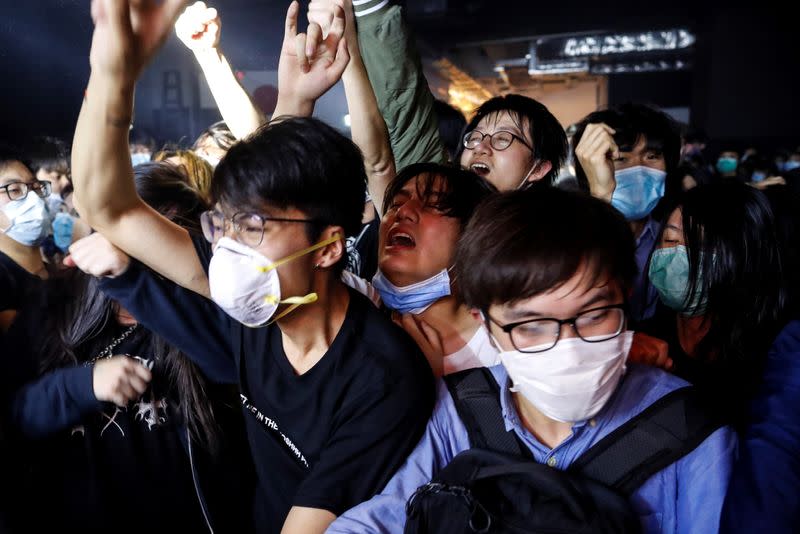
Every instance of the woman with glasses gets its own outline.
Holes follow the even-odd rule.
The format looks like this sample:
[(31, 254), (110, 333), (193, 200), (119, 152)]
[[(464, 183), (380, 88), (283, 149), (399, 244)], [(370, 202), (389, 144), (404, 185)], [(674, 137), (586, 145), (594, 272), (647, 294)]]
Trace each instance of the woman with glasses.
[(48, 271), (39, 247), (50, 231), (50, 219), (46, 202), (51, 190), (51, 182), (36, 179), (24, 156), (9, 149), (0, 149), (0, 331), (6, 331), (13, 321), (17, 310), (40, 285), (41, 280), (48, 278)]
[[(455, 271), (465, 302), (483, 317), (483, 325), (500, 352), (501, 365), (468, 371), (465, 377), (482, 373), (496, 386), (500, 411), (498, 424), (538, 462), (563, 471), (593, 445), (667, 394), (687, 383), (656, 368), (626, 363), (633, 333), (627, 329), (625, 298), (636, 274), (633, 238), (623, 218), (604, 202), (579, 193), (536, 187), (494, 196), (482, 204), (471, 219), (458, 246)], [(714, 532), (717, 528), (736, 441), (730, 428), (719, 428), (685, 456), (651, 476), (627, 498), (645, 533)], [(353, 509), (333, 524), (329, 532), (403, 532), (408, 499), (463, 451), (471, 448), (469, 434), (447, 386), (440, 382), (437, 405), (420, 444), (379, 496)]]
[(566, 158), (568, 146), (564, 130), (557, 120), (543, 104), (531, 98), (515, 94), (509, 94), (487, 100), (477, 109), (475, 115), (466, 127), (462, 146), (457, 156), (461, 167), (468, 169), (489, 181), (501, 191), (519, 189), (541, 180), (551, 185)]

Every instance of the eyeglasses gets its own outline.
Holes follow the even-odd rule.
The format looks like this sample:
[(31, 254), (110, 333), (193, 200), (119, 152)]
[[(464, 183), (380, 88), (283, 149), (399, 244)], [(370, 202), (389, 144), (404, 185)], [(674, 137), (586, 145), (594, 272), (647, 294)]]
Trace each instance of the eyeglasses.
[(552, 349), (560, 339), (563, 325), (568, 324), (572, 326), (576, 334), (584, 341), (591, 343), (609, 340), (621, 334), (625, 327), (626, 307), (623, 303), (586, 310), (571, 318), (567, 319), (545, 318), (523, 321), (502, 325), (493, 319), (485, 311), (485, 316), (509, 335), (515, 349), (524, 353), (538, 353)]
[(19, 181), (0, 186), (0, 190), (3, 190), (7, 196), (12, 201), (26, 198), (30, 191), (34, 191), (40, 198), (45, 198), (51, 194), (51, 182), (44, 180), (37, 180), (30, 183)]
[(203, 235), (209, 242), (214, 243), (225, 235), (228, 225), (233, 228), (233, 239), (249, 247), (258, 247), (262, 242), (266, 223), (271, 222), (317, 223), (321, 221), (313, 219), (300, 219), (269, 217), (247, 212), (240, 212), (227, 219), (222, 212), (216, 210), (209, 210), (202, 213), (200, 218)]
[(473, 150), (478, 147), (485, 137), (489, 137), (491, 147), (496, 150), (501, 151), (508, 149), (515, 139), (532, 151), (532, 147), (522, 138), (508, 131), (502, 130), (498, 131), (493, 134), (485, 134), (477, 130), (473, 130), (464, 135), (463, 141), (463, 145), (466, 149)]

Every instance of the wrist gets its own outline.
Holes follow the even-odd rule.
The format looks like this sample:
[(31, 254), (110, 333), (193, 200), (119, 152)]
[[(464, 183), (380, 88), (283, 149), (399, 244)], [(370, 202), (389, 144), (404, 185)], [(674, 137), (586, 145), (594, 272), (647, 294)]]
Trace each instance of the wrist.
[(590, 193), (593, 197), (609, 202), (611, 201), (615, 187), (614, 185), (608, 186), (601, 186), (596, 184), (592, 185), (590, 182)]
[(313, 115), (315, 101), (304, 98), (299, 95), (289, 94), (284, 94), (279, 91), (278, 100), (273, 118), (286, 115), (302, 117), (309, 117)]
[(221, 63), (222, 54), (217, 46), (210, 48), (205, 48), (193, 50), (194, 55), (200, 66), (204, 68), (207, 66), (214, 66)]

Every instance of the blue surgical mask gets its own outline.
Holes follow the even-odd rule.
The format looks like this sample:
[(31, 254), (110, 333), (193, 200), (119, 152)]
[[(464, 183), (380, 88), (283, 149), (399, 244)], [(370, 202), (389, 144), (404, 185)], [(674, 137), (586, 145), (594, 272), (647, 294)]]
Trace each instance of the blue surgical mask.
[(731, 173), (736, 171), (738, 166), (738, 161), (734, 158), (726, 158), (720, 158), (717, 160), (716, 167), (718, 171), (722, 174), (726, 174)]
[(649, 215), (664, 195), (667, 172), (646, 166), (637, 166), (615, 171), (616, 186), (611, 199), (611, 204), (624, 215), (627, 220), (631, 221), (643, 219)]
[(783, 165), (783, 171), (785, 172), (789, 172), (795, 169), (800, 168), (800, 161), (795, 161), (789, 160), (791, 161), (786, 161)]
[(12, 239), (25, 246), (35, 246), (42, 242), (50, 230), (50, 219), (45, 201), (35, 193), (30, 191), (25, 198), (12, 201), (1, 208), (11, 223), (4, 233)]
[(387, 280), (379, 269), (372, 280), (372, 284), (379, 293), (382, 301), (388, 308), (403, 314), (407, 313), (416, 314), (422, 313), (436, 301), (451, 294), (451, 287), (448, 269), (444, 269), (432, 277), (404, 287), (398, 287)]
[(667, 306), (683, 315), (694, 316), (702, 315), (705, 311), (707, 306), (707, 297), (702, 290), (702, 273), (698, 274), (700, 281), (691, 302), (687, 302), (689, 287), (689, 274), (690, 268), (687, 247), (678, 245), (674, 247), (657, 249), (653, 252), (650, 262), (648, 276), (650, 282), (656, 289), (662, 302)]
[(751, 181), (754, 182), (760, 182), (766, 179), (766, 173), (762, 172), (754, 172), (751, 176)]
[(151, 162), (151, 153), (132, 153), (131, 158), (132, 166), (136, 166), (141, 164)]
[(64, 201), (59, 193), (51, 193), (47, 199), (47, 203), (48, 209), (52, 218), (61, 211), (62, 206), (64, 206)]
[(59, 212), (56, 215), (52, 224), (54, 240), (55, 244), (61, 251), (66, 253), (72, 242), (74, 225), (74, 218), (66, 212)]

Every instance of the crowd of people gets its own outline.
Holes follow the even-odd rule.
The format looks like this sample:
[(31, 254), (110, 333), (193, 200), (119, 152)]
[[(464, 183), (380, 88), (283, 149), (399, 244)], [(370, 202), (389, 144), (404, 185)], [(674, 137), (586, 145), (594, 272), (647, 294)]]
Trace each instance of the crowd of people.
[[(544, 104), (518, 93), (492, 97), (467, 118), (431, 94), (401, 8), (386, 0), (311, 0), (304, 22), (296, 0), (288, 8), (279, 65), (279, 102), (270, 118), (254, 105), (219, 47), (221, 14), (203, 2), (94, 0), (90, 76), (72, 144), (48, 136), (0, 148), (0, 441), (3, 469), (0, 531), (376, 533), (427, 532), (625, 532), (670, 533), (793, 532), (800, 515), (800, 246), (800, 148), (769, 153), (725, 147), (714, 161), (703, 132), (687, 128), (653, 106), (637, 102), (594, 112), (566, 130)], [(190, 146), (155, 151), (130, 136), (135, 83), (172, 30), (195, 56), (225, 120), (212, 125)], [(351, 118), (351, 139), (312, 116), (317, 99), (342, 80)]]

